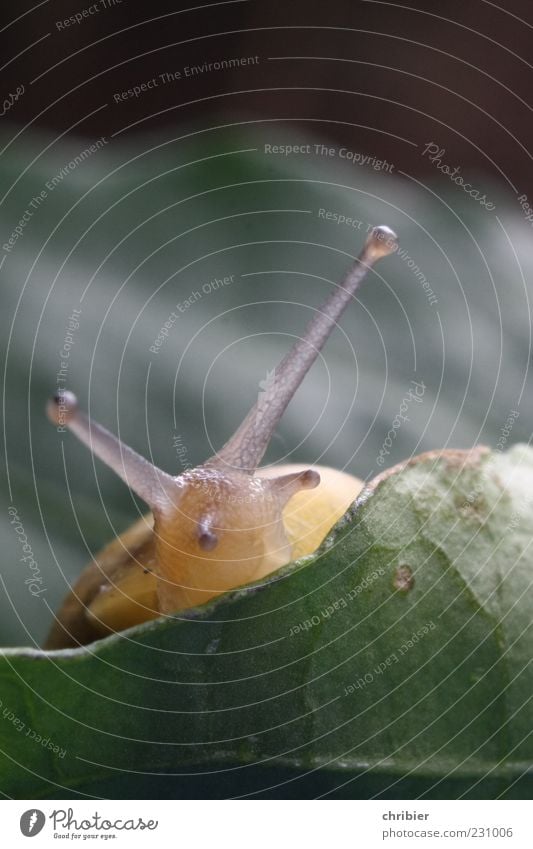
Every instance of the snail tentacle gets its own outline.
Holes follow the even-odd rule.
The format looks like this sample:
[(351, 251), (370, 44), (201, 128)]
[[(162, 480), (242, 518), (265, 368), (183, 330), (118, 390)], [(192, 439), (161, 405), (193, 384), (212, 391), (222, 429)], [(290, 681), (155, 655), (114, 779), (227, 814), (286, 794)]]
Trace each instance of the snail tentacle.
[(325, 301), (308, 324), (303, 337), (297, 340), (291, 349), (280, 362), (259, 398), (235, 433), (208, 463), (214, 465), (224, 465), (252, 474), (261, 462), (276, 427), (291, 400), (347, 306), (368, 272), (379, 259), (392, 253), (397, 247), (397, 236), (389, 227), (379, 226), (371, 231), (360, 254), (348, 271), (343, 281)]

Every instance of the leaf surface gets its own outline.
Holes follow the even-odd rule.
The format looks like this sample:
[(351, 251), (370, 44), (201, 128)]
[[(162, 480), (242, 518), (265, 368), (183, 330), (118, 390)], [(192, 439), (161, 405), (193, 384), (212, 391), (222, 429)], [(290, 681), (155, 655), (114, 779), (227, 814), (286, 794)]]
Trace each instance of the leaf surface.
[(239, 589), (173, 620), (157, 620), (78, 650), (49, 653), (5, 649), (0, 665), (2, 778), (3, 791), (19, 798), (81, 796), (147, 798), (250, 795), (292, 797), (324, 794), (363, 798), (376, 794), (388, 797), (529, 796), (533, 744), (531, 596), (533, 521), (529, 495), (533, 478), (533, 450), (520, 444), (509, 451), (419, 457), (363, 495), (337, 525), (316, 555), (290, 565), (262, 583)]

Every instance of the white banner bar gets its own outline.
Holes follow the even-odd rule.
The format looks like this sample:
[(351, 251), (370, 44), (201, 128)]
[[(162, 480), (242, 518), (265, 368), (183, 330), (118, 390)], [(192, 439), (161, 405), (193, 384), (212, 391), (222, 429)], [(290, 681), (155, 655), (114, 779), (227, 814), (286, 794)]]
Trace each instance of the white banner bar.
[[(62, 801), (6, 800), (1, 803), (2, 842), (5, 847), (26, 846), (42, 847), (57, 846), (67, 841), (86, 845), (132, 847), (183, 847), (229, 849), (284, 849), (294, 847), (326, 847), (330, 849), (381, 847), (462, 847), (471, 846), (516, 849), (531, 849), (530, 802), (512, 801), (276, 801), (204, 801), (144, 800)], [(28, 844), (34, 836), (36, 844)]]

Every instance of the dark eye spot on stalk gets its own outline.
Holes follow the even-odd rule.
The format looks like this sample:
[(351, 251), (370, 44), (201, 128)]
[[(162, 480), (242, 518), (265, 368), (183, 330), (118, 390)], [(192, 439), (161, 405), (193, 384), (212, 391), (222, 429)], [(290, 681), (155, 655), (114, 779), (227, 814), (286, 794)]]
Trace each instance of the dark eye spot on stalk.
[(218, 542), (218, 538), (216, 534), (209, 530), (204, 530), (199, 533), (198, 538), (198, 542), (201, 549), (205, 551), (211, 551), (217, 546)]

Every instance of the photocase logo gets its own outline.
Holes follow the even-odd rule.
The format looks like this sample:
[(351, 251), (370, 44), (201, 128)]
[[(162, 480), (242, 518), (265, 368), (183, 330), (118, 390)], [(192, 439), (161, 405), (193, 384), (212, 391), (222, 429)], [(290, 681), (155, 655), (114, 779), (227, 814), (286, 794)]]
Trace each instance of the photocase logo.
[(20, 828), (23, 835), (29, 837), (36, 836), (43, 829), (46, 819), (45, 815), (40, 809), (29, 809), (23, 813), (20, 819)]

